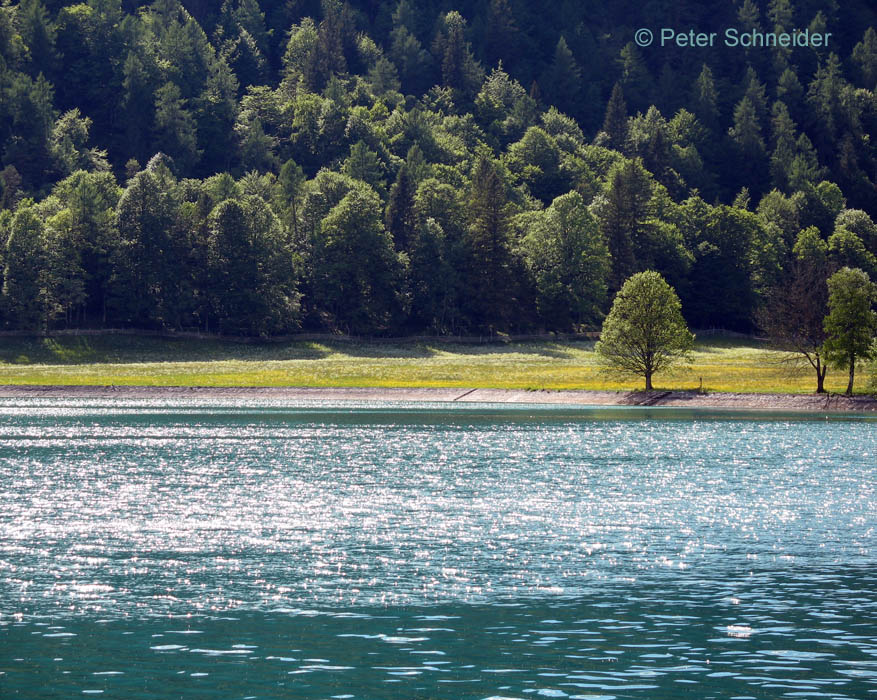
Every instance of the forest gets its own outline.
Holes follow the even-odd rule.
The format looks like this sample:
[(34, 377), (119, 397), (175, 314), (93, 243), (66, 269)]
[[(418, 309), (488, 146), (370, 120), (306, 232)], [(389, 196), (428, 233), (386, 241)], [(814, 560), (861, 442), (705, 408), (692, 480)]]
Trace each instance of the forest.
[[(569, 331), (599, 328), (623, 282), (637, 271), (657, 270), (677, 292), (690, 327), (801, 334), (786, 321), (813, 309), (820, 335), (831, 274), (848, 266), (877, 279), (877, 12), (870, 0), (786, 0), (611, 2), (499, 0), (347, 0), (118, 1), (1, 0), (0, 7), (0, 324), (4, 329), (40, 332), (63, 328), (138, 328), (266, 337), (303, 330), (378, 335)], [(636, 46), (634, 35), (638, 28), (831, 33), (826, 46), (710, 47)]]

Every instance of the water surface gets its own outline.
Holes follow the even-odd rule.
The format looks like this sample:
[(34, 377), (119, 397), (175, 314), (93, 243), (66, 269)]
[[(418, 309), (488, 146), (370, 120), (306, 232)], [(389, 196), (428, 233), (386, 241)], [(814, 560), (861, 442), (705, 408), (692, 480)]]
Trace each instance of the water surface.
[(663, 409), (350, 404), (335, 406), (245, 402), (6, 400), (0, 411), (0, 697), (45, 698), (97, 695), (122, 698), (535, 698), (877, 698), (876, 423), (871, 417), (718, 412)]

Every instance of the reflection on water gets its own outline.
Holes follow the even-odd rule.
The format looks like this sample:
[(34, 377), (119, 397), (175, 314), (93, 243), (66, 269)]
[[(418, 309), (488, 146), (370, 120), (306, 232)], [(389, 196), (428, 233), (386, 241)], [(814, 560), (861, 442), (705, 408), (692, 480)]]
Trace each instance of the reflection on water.
[(0, 408), (0, 696), (35, 698), (92, 694), (118, 698), (334, 697), (379, 698), (670, 698), (877, 697), (877, 568), (875, 564), (875, 420), (701, 413), (666, 410), (549, 408), (208, 405), (196, 402), (4, 402)]

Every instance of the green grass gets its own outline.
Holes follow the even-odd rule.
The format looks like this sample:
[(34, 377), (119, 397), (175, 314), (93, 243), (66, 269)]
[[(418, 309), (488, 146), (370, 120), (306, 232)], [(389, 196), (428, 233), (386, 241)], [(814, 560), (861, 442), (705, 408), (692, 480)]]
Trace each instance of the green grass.
[[(405, 387), (466, 387), (489, 388), (622, 390), (642, 388), (642, 380), (609, 375), (598, 366), (591, 342), (571, 341), (471, 345), (440, 343), (397, 343), (310, 342), (243, 344), (224, 341), (111, 335), (44, 338), (0, 337), (0, 384), (214, 386)], [(795, 370), (782, 361), (784, 356), (757, 342), (711, 339), (697, 343), (691, 364), (654, 377), (656, 389), (697, 389), (701, 378), (706, 391), (771, 393), (812, 392), (816, 384), (810, 368)], [(844, 372), (830, 372), (825, 386), (832, 392), (846, 389)], [(857, 384), (866, 385), (865, 376)]]

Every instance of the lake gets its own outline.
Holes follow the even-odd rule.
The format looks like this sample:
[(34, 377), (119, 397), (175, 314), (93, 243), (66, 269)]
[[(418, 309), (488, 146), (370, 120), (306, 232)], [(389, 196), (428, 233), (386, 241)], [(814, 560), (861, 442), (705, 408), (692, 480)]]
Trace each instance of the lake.
[(741, 413), (664, 409), (425, 404), (290, 405), (278, 402), (51, 400), (0, 400), (0, 698), (475, 698), (645, 698), (877, 698), (877, 420), (871, 416)]

